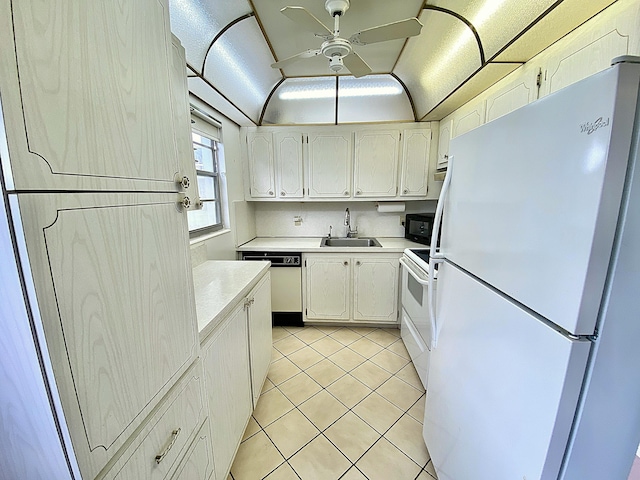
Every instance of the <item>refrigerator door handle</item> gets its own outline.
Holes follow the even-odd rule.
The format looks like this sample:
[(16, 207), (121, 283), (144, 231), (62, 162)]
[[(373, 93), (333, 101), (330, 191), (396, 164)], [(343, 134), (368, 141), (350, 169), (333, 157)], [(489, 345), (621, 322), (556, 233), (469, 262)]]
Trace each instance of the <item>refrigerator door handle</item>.
[(432, 350), (436, 347), (440, 329), (436, 315), (434, 288), (435, 272), (435, 265), (439, 263), (443, 263), (445, 259), (430, 257), (429, 266), (429, 280), (427, 287), (427, 295), (429, 306), (429, 317), (432, 335), (431, 340), (431, 346), (430, 350)]
[(431, 237), (430, 250), (430, 259), (443, 259), (444, 255), (438, 251), (438, 241), (440, 230), (440, 226), (442, 218), (445, 198), (448, 192), (450, 186), (454, 160), (454, 156), (449, 156), (448, 165), (443, 185), (440, 193), (437, 205)]

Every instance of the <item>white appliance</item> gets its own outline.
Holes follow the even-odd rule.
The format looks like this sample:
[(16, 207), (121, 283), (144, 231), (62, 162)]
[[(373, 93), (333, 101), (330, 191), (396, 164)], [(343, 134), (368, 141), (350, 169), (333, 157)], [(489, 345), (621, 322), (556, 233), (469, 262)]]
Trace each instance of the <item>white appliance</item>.
[(579, 480), (626, 480), (640, 437), (640, 167), (638, 163), (640, 59), (626, 57), (610, 68), (452, 140), (447, 174), (437, 211), (436, 228), (444, 208), (441, 247), (432, 244), (430, 270), (439, 262), (433, 321), (434, 338), (425, 410), (424, 437), (440, 480), (529, 480), (548, 479)]
[(425, 389), (427, 388), (430, 359), (430, 354), (432, 346), (432, 324), (429, 317), (428, 288), (430, 282), (436, 283), (435, 278), (430, 279), (428, 274), (429, 248), (418, 248), (416, 249), (405, 249), (400, 261), (401, 267), (401, 337), (410, 355), (414, 366)]

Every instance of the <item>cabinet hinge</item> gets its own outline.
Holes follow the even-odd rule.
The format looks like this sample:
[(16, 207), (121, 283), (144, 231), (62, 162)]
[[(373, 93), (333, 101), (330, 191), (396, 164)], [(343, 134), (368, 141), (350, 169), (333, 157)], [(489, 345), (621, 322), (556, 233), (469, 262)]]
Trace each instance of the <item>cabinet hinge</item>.
[(305, 258), (304, 265), (306, 268), (307, 266), (307, 261)]
[(308, 315), (308, 311), (305, 307), (305, 315)]
[(430, 139), (433, 140), (433, 131), (430, 131)]
[(542, 79), (542, 69), (539, 69), (539, 71), (536, 78), (536, 84), (538, 88), (541, 87)]

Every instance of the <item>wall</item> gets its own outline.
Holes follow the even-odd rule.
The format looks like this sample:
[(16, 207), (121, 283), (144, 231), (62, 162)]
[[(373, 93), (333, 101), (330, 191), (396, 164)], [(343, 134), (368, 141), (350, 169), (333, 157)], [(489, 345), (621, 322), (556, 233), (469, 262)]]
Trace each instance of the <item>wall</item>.
[[(257, 202), (255, 207), (256, 213), (256, 230), (257, 236), (268, 237), (315, 237), (326, 236), (329, 231), (329, 225), (333, 226), (333, 235), (343, 237), (346, 233), (344, 224), (345, 208), (349, 207), (352, 228), (358, 227), (359, 236), (390, 237), (404, 237), (404, 228), (401, 223), (406, 213), (435, 212), (436, 201), (412, 201), (406, 202), (406, 211), (402, 213), (377, 213), (375, 202), (298, 203)], [(295, 225), (294, 216), (299, 216), (303, 219), (300, 225)]]

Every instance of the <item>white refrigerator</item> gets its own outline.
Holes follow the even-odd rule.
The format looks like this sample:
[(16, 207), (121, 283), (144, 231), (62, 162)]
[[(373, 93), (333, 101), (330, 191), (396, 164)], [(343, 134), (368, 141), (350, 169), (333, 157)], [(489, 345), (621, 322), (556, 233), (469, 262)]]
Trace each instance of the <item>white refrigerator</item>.
[(439, 282), (433, 312), (435, 339), (425, 409), (424, 438), (440, 480), (613, 480), (626, 480), (640, 437), (640, 171), (638, 163), (640, 59), (628, 58), (614, 66), (452, 140), (449, 169), (437, 211), (443, 211), (441, 243), (437, 257)]

